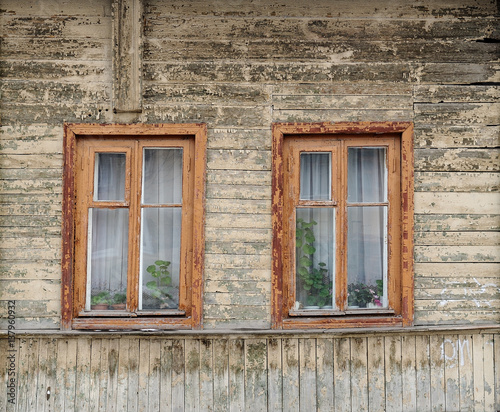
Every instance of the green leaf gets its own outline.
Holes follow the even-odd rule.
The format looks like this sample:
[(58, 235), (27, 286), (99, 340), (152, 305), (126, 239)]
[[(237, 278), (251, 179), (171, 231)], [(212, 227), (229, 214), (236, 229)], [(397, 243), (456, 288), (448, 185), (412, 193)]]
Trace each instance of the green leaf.
[(301, 266), (310, 267), (312, 264), (313, 263), (312, 260), (304, 256), (300, 258), (299, 263)]
[(308, 254), (312, 254), (315, 253), (316, 249), (313, 246), (309, 245), (305, 245), (303, 248), (304, 253)]
[(309, 274), (308, 270), (307, 269), (303, 267), (299, 267), (298, 270), (299, 275), (304, 276), (308, 276)]
[(156, 269), (155, 265), (151, 265), (149, 266), (148, 266), (146, 270), (147, 270), (147, 272), (151, 273), (151, 274), (155, 272), (156, 270)]
[(156, 281), (149, 281), (151, 282), (147, 282), (146, 286), (151, 289), (157, 289), (157, 285)]

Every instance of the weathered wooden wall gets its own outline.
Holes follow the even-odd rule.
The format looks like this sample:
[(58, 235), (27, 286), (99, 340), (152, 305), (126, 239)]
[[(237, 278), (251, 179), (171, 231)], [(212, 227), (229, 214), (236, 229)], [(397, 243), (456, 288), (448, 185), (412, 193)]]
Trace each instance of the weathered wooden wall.
[[(204, 315), (205, 328), (270, 327), (271, 220), (270, 215), (271, 123), (278, 121), (413, 121), (415, 125), (415, 259), (415, 325), (499, 322), (500, 301), (499, 184), (500, 89), (497, 6), (495, 0), (424, 0), (417, 3), (400, 0), (303, 2), (298, 0), (245, 2), (144, 0), (142, 111), (127, 118), (130, 122), (207, 122), (208, 128), (207, 204)], [(125, 119), (112, 111), (112, 6), (110, 0), (36, 2), (27, 0), (2, 0), (0, 14), (2, 45), (1, 61), (0, 210), (0, 301), (16, 299), (18, 329), (58, 329), (60, 322), (60, 256), (62, 141), (62, 122), (116, 122)], [(6, 304), (2, 304), (0, 326), (5, 326)]]
[[(8, 403), (5, 391), (0, 391), (0, 411), (156, 411), (296, 411), (453, 411), (494, 411), (500, 409), (500, 337), (498, 330), (485, 333), (458, 332), (451, 334), (390, 334), (330, 336), (320, 335), (258, 336), (235, 335), (195, 337), (82, 335), (78, 336), (19, 336), (16, 342), (17, 375), (16, 404)], [(3, 366), (8, 348), (6, 339), (0, 339), (0, 361)], [(0, 376), (0, 386), (4, 389), (6, 375), (2, 369)]]

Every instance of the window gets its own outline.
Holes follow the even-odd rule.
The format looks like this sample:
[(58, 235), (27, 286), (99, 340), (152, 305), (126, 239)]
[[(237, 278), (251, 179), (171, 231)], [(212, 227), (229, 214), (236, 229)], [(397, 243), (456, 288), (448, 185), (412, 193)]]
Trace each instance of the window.
[(412, 240), (413, 212), (413, 184), (412, 125), (408, 123), (339, 123), (335, 124), (275, 124), (273, 130), (273, 219), (272, 316), (274, 328), (320, 328), (370, 326), (411, 325), (413, 315)]
[(203, 244), (205, 150), (206, 146), (206, 130), (204, 125), (65, 125), (63, 257), (63, 301), (62, 322), (64, 328), (83, 329), (130, 329), (201, 328), (201, 307)]

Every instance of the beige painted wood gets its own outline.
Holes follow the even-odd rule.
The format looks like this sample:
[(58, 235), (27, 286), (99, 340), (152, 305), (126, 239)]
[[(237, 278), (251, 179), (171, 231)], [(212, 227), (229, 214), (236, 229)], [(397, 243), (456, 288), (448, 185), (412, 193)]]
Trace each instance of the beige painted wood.
[(402, 383), (403, 405), (403, 409), (406, 411), (413, 411), (417, 410), (417, 401), (416, 396), (417, 392), (416, 359), (416, 336), (407, 336), (403, 335), (401, 339), (402, 350)]
[(300, 395), (299, 378), (300, 373), (299, 366), (299, 343), (298, 339), (291, 338), (289, 339), (283, 339), (282, 347), (283, 355), (283, 406), (284, 410), (293, 411), (298, 411), (300, 407), (300, 400), (299, 393)]
[(245, 402), (245, 343), (243, 339), (238, 338), (229, 340), (229, 378), (229, 393), (230, 411), (232, 412), (244, 410)]
[(186, 364), (184, 388), (185, 398), (185, 408), (189, 410), (200, 410), (200, 388), (201, 390), (200, 373), (201, 369), (200, 364), (201, 357), (200, 350), (200, 342), (196, 340), (187, 340), (185, 343), (185, 366)]
[(299, 383), (300, 393), (299, 392), (300, 405), (299, 410), (317, 410), (317, 396), (316, 392), (317, 384), (317, 376), (316, 369), (317, 371), (316, 343), (316, 339), (299, 339), (299, 368), (300, 372), (299, 377)]
[(403, 410), (403, 400), (405, 396), (404, 392), (400, 389), (403, 387), (402, 374), (402, 347), (401, 336), (389, 336), (385, 338), (385, 386), (387, 399), (386, 400), (387, 405), (386, 408), (387, 411), (396, 411)]
[(248, 339), (245, 343), (245, 410), (250, 411), (263, 411), (267, 410), (267, 375), (266, 371), (267, 365), (267, 345), (265, 339)]
[(268, 362), (268, 409), (273, 410), (283, 410), (283, 400), (282, 396), (283, 390), (283, 382), (282, 378), (283, 374), (282, 351), (282, 339), (268, 339), (268, 352), (267, 356)]
[[(368, 380), (368, 388), (369, 386), (368, 398), (369, 410), (374, 411), (381, 410), (385, 410), (386, 406), (386, 395), (384, 374), (386, 376), (385, 368), (384, 337), (367, 337), (367, 354), (368, 358), (367, 362)], [(391, 397), (391, 392), (386, 394)]]

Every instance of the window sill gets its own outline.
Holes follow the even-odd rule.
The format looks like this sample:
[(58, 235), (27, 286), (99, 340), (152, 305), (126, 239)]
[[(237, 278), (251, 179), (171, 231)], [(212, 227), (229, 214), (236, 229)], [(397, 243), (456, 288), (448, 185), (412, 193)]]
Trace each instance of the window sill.
[(164, 313), (162, 317), (103, 317), (81, 318), (73, 319), (71, 327), (78, 330), (158, 330), (163, 330), (176, 329), (183, 330), (192, 328), (192, 321), (191, 317), (166, 317)]
[(395, 311), (390, 309), (361, 309), (341, 311), (329, 310), (314, 309), (312, 310), (292, 310), (289, 312), (289, 316), (296, 317), (314, 317), (318, 316), (327, 317), (352, 316), (377, 316), (382, 315), (391, 316), (395, 316)]

